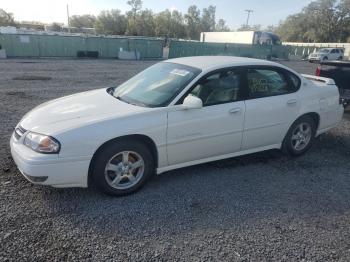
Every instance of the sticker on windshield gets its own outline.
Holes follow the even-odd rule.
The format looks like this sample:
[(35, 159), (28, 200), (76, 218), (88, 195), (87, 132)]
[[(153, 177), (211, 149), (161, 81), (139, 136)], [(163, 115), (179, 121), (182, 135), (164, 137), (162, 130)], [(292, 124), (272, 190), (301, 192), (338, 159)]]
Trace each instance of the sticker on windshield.
[(170, 72), (172, 74), (178, 75), (183, 77), (189, 74), (191, 72), (181, 69), (175, 69)]

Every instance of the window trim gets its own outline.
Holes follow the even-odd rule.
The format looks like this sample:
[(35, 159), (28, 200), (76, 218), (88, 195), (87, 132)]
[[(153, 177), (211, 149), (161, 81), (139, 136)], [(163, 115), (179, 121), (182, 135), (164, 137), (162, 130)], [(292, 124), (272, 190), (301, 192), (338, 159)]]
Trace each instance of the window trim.
[(183, 101), (193, 90), (195, 88), (199, 85), (198, 84), (206, 78), (219, 72), (227, 71), (232, 70), (236, 70), (240, 76), (241, 80), (241, 84), (239, 88), (239, 99), (235, 101), (228, 102), (224, 102), (211, 105), (204, 105), (203, 103), (203, 107), (208, 107), (238, 102), (245, 101), (246, 99), (245, 92), (246, 94), (246, 87), (245, 78), (242, 66), (229, 66), (231, 67), (226, 67), (218, 69), (216, 69), (205, 74), (201, 77), (193, 84), (191, 86), (174, 104), (175, 105), (180, 105), (184, 102)]
[[(279, 66), (259, 65), (255, 65), (257, 66), (251, 65), (253, 66), (244, 66), (244, 71), (243, 71), (245, 87), (246, 91), (245, 92), (245, 100), (252, 100), (265, 98), (286, 95), (298, 92), (300, 89), (302, 81), (301, 80), (299, 76), (298, 76), (294, 73), (284, 68), (278, 67)], [(253, 69), (268, 70), (275, 71), (283, 75), (285, 78), (287, 82), (289, 91), (285, 93), (281, 94), (278, 94), (254, 98), (250, 97), (250, 91), (248, 83), (248, 78), (247, 73), (248, 69)], [(295, 76), (299, 81), (298, 87), (296, 89), (292, 82), (291, 78), (288, 74)]]

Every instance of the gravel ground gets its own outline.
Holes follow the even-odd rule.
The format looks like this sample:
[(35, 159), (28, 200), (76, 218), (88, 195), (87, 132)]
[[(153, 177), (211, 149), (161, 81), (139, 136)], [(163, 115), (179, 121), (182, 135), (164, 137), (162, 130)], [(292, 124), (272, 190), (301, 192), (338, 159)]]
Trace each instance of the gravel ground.
[[(156, 177), (136, 194), (121, 198), (108, 197), (93, 189), (57, 189), (32, 185), (21, 176), (11, 159), (8, 143), (13, 128), (26, 111), (47, 100), (81, 91), (118, 84), (155, 62), (151, 61), (137, 62), (124, 62), (111, 60), (0, 60), (0, 261), (110, 260), (117, 261), (163, 261), (167, 260), (190, 261), (350, 261), (350, 118), (348, 113), (339, 127), (318, 138), (315, 145), (305, 156), (295, 159), (284, 156), (276, 150), (177, 170)], [(314, 73), (314, 66), (304, 62), (287, 62), (289, 66), (303, 73)], [(34, 78), (41, 80), (28, 80)]]

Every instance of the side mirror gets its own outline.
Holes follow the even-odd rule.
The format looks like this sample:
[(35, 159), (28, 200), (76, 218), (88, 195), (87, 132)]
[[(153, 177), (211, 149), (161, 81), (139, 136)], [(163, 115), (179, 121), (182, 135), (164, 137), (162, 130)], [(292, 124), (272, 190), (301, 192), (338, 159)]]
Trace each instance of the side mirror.
[(187, 109), (199, 109), (203, 107), (203, 103), (201, 99), (197, 97), (192, 95), (189, 95), (184, 99), (183, 104), (184, 108)]

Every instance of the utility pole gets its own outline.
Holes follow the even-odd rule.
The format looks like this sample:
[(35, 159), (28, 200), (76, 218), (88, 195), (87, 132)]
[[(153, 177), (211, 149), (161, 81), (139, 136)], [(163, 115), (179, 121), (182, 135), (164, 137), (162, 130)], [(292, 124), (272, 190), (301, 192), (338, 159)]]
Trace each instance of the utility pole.
[(67, 15), (68, 27), (68, 31), (70, 34), (70, 20), (69, 11), (69, 7), (67, 3)]
[(253, 13), (253, 10), (248, 10), (250, 9), (244, 11), (247, 12), (247, 20), (246, 25), (248, 28), (249, 24), (250, 14)]

